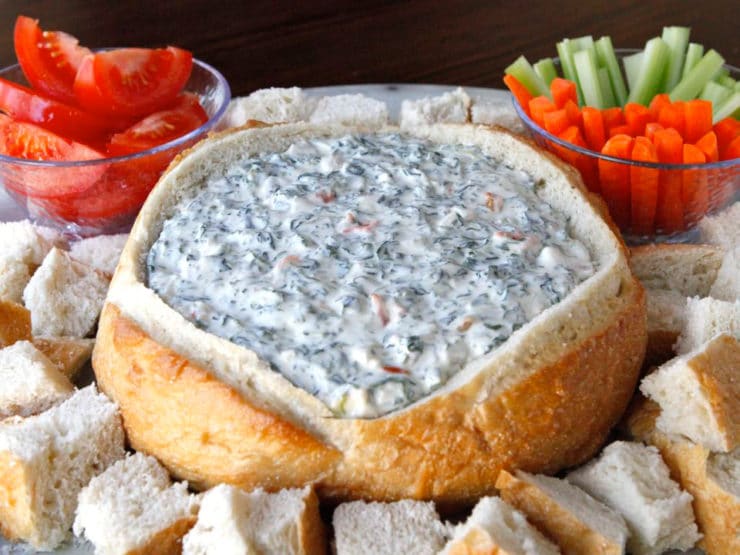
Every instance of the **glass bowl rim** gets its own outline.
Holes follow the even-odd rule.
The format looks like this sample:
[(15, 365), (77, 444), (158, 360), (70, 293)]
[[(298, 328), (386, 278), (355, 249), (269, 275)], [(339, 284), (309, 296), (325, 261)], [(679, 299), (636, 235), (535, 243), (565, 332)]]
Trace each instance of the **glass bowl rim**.
[[(626, 159), (603, 154), (599, 152), (581, 147), (568, 142), (552, 134), (540, 126), (527, 115), (511, 93), (509, 93), (516, 112), (519, 117), (531, 131), (560, 146), (572, 151), (601, 160), (617, 163), (660, 170), (683, 170), (696, 169), (713, 170), (730, 168), (736, 166), (740, 166), (740, 158), (699, 164), (678, 164), (649, 162)], [(628, 54), (640, 51), (635, 48), (615, 48), (616, 54)], [(726, 63), (723, 67), (740, 74), (740, 69)], [(554, 58), (555, 63), (559, 63), (559, 58)]]
[[(199, 127), (175, 139), (152, 148), (126, 155), (85, 160), (69, 161), (57, 161), (35, 160), (14, 157), (0, 154), (0, 163), (39, 168), (65, 168), (86, 167), (124, 162), (158, 154), (184, 144), (209, 131), (219, 122), (229, 106), (231, 99), (231, 91), (227, 80), (219, 71), (209, 64), (193, 57), (193, 64), (214, 76), (218, 85), (218, 89), (224, 92), (223, 102), (209, 119)], [(18, 63), (0, 68), (0, 74), (20, 69), (20, 65)]]

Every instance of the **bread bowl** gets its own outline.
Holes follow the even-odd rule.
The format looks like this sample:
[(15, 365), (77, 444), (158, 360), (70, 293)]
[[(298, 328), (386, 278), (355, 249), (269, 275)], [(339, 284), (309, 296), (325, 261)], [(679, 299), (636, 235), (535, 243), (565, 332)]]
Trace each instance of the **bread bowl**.
[[(131, 444), (136, 449), (156, 456), (177, 476), (202, 489), (223, 482), (249, 489), (260, 487), (270, 490), (313, 483), (325, 500), (426, 498), (448, 506), (471, 503), (492, 490), (500, 468), (519, 468), (531, 472), (552, 472), (585, 461), (598, 450), (612, 426), (617, 422), (634, 391), (646, 344), (645, 292), (629, 271), (625, 247), (589, 200), (577, 173), (527, 142), (501, 130), (482, 126), (441, 125), (402, 132), (394, 128), (373, 131), (343, 127), (290, 124), (240, 129), (213, 136), (178, 159), (163, 176), (138, 217), (117, 268), (100, 321), (93, 363), (99, 386), (119, 404)], [(147, 259), (168, 218), (184, 212), (179, 203), (191, 198), (208, 175), (220, 176), (233, 165), (263, 153), (282, 152), (307, 137), (320, 142), (348, 136), (385, 137), (388, 132), (403, 143), (417, 140), (432, 150), (473, 148), (500, 166), (526, 173), (531, 190), (567, 222), (563, 226), (586, 247), (595, 268), (592, 275), (577, 285), (561, 300), (527, 321), (499, 346), (451, 371), (448, 380), (404, 405), (375, 416), (336, 415), (329, 405), (274, 370), (252, 350), (198, 328), (148, 286)]]

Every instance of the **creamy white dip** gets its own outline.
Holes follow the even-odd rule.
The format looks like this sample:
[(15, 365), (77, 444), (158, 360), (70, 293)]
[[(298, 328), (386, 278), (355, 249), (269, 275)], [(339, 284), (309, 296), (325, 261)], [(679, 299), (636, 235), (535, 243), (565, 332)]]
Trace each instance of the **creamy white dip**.
[(197, 193), (174, 209), (148, 254), (148, 284), (166, 303), (200, 328), (252, 350), (293, 383), (316, 396), (341, 417), (374, 417), (404, 407), (437, 389), (466, 364), (492, 351), (524, 324), (566, 296), (579, 283), (594, 274), (595, 266), (585, 245), (568, 234), (568, 220), (537, 196), (537, 185), (528, 173), (509, 168), (483, 154), (478, 147), (437, 144), (395, 134), (384, 134), (298, 141), (284, 152), (255, 157), (221, 175), (212, 175)]

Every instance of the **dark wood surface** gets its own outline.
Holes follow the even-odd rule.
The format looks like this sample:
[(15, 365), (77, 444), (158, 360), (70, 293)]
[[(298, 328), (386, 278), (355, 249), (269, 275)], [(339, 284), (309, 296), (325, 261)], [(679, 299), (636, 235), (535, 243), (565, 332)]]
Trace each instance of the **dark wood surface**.
[(641, 47), (647, 39), (660, 33), (662, 25), (691, 25), (693, 40), (716, 48), (732, 65), (740, 65), (738, 0), (673, 1), (632, 0), (547, 2), (502, 2), (462, 0), (441, 1), (337, 0), (274, 1), (256, 0), (135, 0), (0, 0), (0, 65), (13, 64), (12, 27), (18, 13), (38, 18), (43, 28), (64, 30), (78, 37), (86, 46), (155, 46), (174, 44), (190, 49), (199, 58), (219, 68), (229, 80), (234, 96), (267, 86), (315, 86), (339, 84), (396, 82), (431, 83), (501, 87), (502, 70), (522, 52), (531, 60), (555, 55), (554, 43), (564, 37), (610, 34), (616, 47)]

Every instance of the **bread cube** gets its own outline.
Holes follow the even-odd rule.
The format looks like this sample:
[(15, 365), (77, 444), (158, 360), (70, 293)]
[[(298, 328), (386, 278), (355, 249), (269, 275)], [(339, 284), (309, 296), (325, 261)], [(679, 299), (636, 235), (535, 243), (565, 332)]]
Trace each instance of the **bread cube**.
[(118, 263), (122, 251), (128, 238), (128, 234), (118, 234), (114, 235), (104, 235), (82, 239), (71, 244), (69, 254), (74, 259), (85, 264), (112, 276)]

